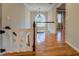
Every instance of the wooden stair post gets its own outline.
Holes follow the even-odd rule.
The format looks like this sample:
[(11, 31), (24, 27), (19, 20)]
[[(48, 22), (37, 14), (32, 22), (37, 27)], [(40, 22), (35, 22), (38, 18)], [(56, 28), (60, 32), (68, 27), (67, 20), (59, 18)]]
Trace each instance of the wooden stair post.
[(33, 23), (33, 51), (35, 51), (35, 20)]

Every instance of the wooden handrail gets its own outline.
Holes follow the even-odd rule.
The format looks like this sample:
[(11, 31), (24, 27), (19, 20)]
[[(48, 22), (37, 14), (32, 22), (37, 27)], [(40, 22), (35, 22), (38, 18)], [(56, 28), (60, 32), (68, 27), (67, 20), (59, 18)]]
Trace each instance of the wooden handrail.
[(35, 22), (34, 20), (33, 25), (33, 50), (34, 52), (36, 47), (35, 46), (35, 41), (36, 39), (35, 34), (36, 29), (35, 26), (36, 28), (36, 23), (56, 23), (54, 21), (42, 22)]
[(49, 21), (47, 22), (35, 22), (38, 23), (56, 23), (53, 21)]

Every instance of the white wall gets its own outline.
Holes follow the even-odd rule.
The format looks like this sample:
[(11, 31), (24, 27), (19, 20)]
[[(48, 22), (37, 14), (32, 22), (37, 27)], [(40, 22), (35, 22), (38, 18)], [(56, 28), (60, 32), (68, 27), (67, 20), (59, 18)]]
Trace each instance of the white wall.
[(27, 7), (25, 7), (25, 28), (31, 28), (31, 12), (29, 11)]
[(2, 25), (1, 26), (2, 16), (2, 3), (0, 3), (0, 29)]
[(51, 34), (52, 33), (56, 34), (56, 20), (55, 16), (56, 18), (56, 9), (55, 8), (48, 11), (48, 21), (50, 22), (51, 21), (55, 22), (55, 23), (48, 23), (48, 30)]
[(75, 3), (77, 4), (66, 4), (66, 33), (65, 31), (66, 35), (66, 42), (68, 42), (72, 47), (73, 45), (73, 49), (74, 47), (78, 52), (79, 50), (79, 4)]
[[(0, 30), (2, 26), (2, 4), (0, 2)], [(1, 48), (2, 42), (2, 38), (0, 33), (0, 50)]]
[(2, 25), (3, 27), (7, 25), (11, 26), (13, 28), (27, 28), (29, 25), (26, 24), (30, 22), (27, 21), (31, 20), (29, 18), (29, 13), (31, 12), (26, 9), (28, 8), (25, 8), (24, 4), (21, 3), (17, 4), (18, 3), (10, 4), (7, 3), (2, 5), (3, 7), (2, 6), (3, 12), (2, 10), (3, 14), (3, 18), (2, 23), (3, 21)]

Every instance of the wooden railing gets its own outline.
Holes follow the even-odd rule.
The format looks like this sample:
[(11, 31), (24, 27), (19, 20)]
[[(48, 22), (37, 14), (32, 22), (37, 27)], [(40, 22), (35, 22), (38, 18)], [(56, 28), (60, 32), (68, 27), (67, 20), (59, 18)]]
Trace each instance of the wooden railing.
[(56, 23), (54, 21), (42, 22), (35, 22), (34, 20), (33, 25), (33, 51), (35, 51), (36, 47), (36, 36), (37, 32), (36, 27), (36, 23), (48, 23), (46, 24), (52, 23)]
[(33, 29), (9, 29), (11, 30), (5, 29), (0, 29), (6, 32), (3, 34), (1, 34), (0, 35), (2, 35), (3, 39), (2, 37), (2, 49), (3, 49), (7, 50), (4, 52), (11, 52), (24, 51), (32, 51), (33, 47), (32, 49), (33, 43)]
[(33, 24), (33, 50), (34, 52), (36, 47), (35, 45), (36, 37), (36, 33), (35, 35), (36, 31), (36, 27), (35, 29), (36, 26), (34, 21)]

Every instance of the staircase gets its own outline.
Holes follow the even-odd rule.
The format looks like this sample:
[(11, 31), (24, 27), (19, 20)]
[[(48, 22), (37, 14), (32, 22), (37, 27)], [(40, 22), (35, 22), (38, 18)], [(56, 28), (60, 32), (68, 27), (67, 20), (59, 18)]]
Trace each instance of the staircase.
[[(30, 29), (9, 29), (11, 30), (7, 29), (0, 29), (6, 32), (3, 34), (0, 34), (1, 35), (2, 35), (2, 46), (0, 55), (2, 52), (2, 55), (29, 55), (33, 55), (33, 52), (32, 53), (30, 52), (34, 50), (33, 49), (33, 38), (32, 31), (34, 30)], [(2, 33), (2, 31), (0, 32), (1, 33)], [(4, 50), (5, 48), (5, 52)], [(27, 51), (31, 51), (29, 52)], [(27, 52), (27, 53), (26, 54), (26, 52)], [(5, 53), (6, 54), (4, 54), (4, 53)]]

